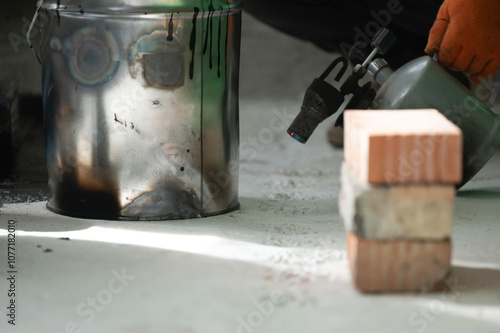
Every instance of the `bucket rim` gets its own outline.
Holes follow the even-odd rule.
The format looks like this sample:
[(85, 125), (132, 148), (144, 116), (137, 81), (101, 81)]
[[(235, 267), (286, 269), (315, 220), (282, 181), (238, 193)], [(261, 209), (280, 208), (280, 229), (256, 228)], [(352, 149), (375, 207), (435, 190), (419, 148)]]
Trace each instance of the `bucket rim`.
[(46, 0), (40, 0), (40, 9), (54, 11), (61, 13), (67, 12), (68, 13), (82, 13), (83, 10), (85, 13), (116, 14), (157, 14), (177, 12), (182, 13), (201, 11), (219, 11), (223, 10), (238, 11), (243, 8), (243, 0), (228, 0), (224, 1), (216, 0), (193, 0), (181, 1), (175, 4), (166, 4), (165, 1), (160, 2), (156, 1), (151, 1), (152, 4), (148, 5), (142, 4), (138, 6), (125, 3), (134, 1), (121, 1), (114, 0), (102, 1), (82, 1), (70, 0), (66, 1)]

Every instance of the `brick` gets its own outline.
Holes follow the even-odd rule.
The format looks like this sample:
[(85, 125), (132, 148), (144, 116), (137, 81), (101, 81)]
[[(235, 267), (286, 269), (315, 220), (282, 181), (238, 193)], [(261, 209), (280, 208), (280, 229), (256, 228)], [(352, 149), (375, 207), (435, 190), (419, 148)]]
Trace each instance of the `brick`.
[(346, 110), (345, 115), (345, 139), (344, 146), (345, 160), (348, 166), (358, 178), (372, 184), (432, 183), (459, 184), (462, 178), (462, 137), (461, 130), (436, 110), (430, 109), (423, 110)]
[(347, 238), (347, 251), (353, 282), (356, 288), (363, 292), (408, 292), (431, 291), (435, 290), (440, 286), (450, 271), (451, 251), (451, 240), (437, 241), (411, 241), (407, 240), (393, 241), (379, 241), (363, 239), (349, 232)]
[(383, 240), (388, 240), (401, 238), (416, 240), (420, 239), (431, 240), (441, 240), (451, 237), (453, 220), (455, 191), (454, 185), (421, 185), (409, 184), (393, 186), (381, 185), (372, 185), (357, 179), (349, 169), (343, 163), (341, 174), (341, 188), (339, 198), (339, 210), (343, 218), (346, 230), (351, 232), (363, 238)]

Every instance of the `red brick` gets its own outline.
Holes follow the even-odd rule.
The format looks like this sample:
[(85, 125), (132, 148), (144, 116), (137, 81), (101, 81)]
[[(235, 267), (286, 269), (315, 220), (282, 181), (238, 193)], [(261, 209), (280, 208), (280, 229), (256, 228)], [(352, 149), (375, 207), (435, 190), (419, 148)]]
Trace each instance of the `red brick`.
[(349, 169), (361, 180), (374, 184), (431, 183), (439, 183), (452, 184), (460, 183), (462, 178), (462, 137), (461, 130), (435, 109), (424, 110), (346, 110), (345, 115), (345, 141), (344, 145), (345, 159)]
[(347, 234), (347, 252), (353, 281), (357, 289), (363, 292), (407, 292), (430, 291), (435, 289), (449, 273), (451, 257), (451, 240), (437, 241), (410, 241), (406, 240), (390, 241), (378, 241), (365, 239), (358, 237), (352, 233)]

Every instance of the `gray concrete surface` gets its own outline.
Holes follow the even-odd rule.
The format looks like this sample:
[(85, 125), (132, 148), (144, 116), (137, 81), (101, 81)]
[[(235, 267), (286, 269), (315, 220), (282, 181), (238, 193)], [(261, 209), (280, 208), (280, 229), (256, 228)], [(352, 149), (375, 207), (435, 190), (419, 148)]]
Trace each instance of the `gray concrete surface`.
[[(453, 235), (453, 272), (447, 281), (450, 290), (443, 293), (362, 295), (351, 284), (345, 251), (345, 231), (337, 209), (342, 151), (332, 149), (326, 141), (326, 131), (332, 119), (321, 125), (306, 146), (289, 139), (284, 131), (273, 131), (272, 140), (262, 132), (278, 119), (291, 119), (299, 109), (304, 89), (333, 58), (310, 45), (280, 34), (245, 16), (242, 49), (241, 86), (241, 127), (240, 210), (229, 214), (201, 219), (152, 223), (85, 220), (65, 217), (48, 212), (43, 202), (4, 205), (0, 210), (0, 304), (2, 313), (1, 332), (122, 332), (224, 333), (291, 332), (382, 332), (387, 333), (498, 332), (500, 328), (500, 154), (496, 154), (476, 178), (459, 192), (456, 201)], [(7, 324), (8, 288), (7, 228), (9, 221), (16, 221), (17, 319), (15, 327)]]

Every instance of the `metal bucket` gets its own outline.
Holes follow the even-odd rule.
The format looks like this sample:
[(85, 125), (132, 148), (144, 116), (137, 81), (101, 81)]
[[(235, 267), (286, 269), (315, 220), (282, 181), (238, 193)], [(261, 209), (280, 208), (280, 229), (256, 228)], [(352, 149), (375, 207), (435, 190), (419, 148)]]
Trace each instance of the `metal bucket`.
[(107, 0), (67, 1), (42, 1), (38, 14), (43, 20), (40, 57), (43, 70), (43, 88), (49, 192), (48, 208), (54, 212), (78, 217), (135, 220), (152, 220), (188, 218), (218, 214), (238, 208), (239, 133), (238, 116), (238, 84), (242, 1)]

